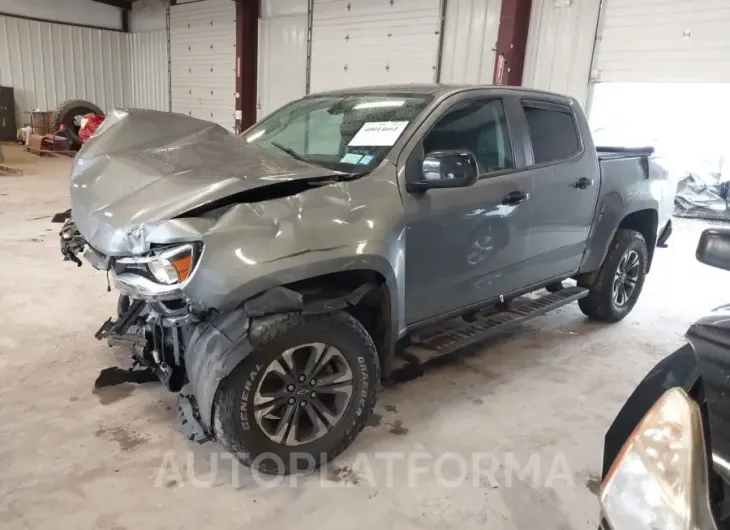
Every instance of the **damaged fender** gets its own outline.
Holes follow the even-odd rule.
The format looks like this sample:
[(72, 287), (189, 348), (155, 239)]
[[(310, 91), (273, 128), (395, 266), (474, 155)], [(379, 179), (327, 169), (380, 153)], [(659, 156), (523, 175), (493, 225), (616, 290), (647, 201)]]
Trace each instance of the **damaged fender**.
[(255, 350), (256, 345), (267, 340), (273, 326), (288, 314), (293, 313), (311, 314), (337, 311), (356, 304), (369, 292), (378, 287), (368, 283), (361, 286), (344, 296), (305, 303), (301, 294), (284, 287), (275, 287), (247, 301), (238, 309), (222, 314), (211, 322), (199, 326), (195, 331), (186, 350), (185, 365), (191, 391), (197, 404), (200, 421), (204, 429), (210, 433), (212, 425), (212, 410), (216, 392), (220, 384), (233, 370), (242, 361)]
[(243, 360), (255, 349), (249, 341), (248, 333), (250, 321), (243, 308), (221, 315), (218, 319), (198, 327), (195, 331), (186, 350), (185, 364), (191, 392), (195, 398), (202, 426), (207, 432), (211, 430), (212, 407), (217, 389), (222, 380)]

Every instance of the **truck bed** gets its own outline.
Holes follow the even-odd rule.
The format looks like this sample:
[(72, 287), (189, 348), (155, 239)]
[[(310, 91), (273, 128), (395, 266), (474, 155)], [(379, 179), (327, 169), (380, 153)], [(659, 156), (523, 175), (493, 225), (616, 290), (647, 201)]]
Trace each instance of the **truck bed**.
[(649, 184), (658, 202), (658, 234), (662, 231), (671, 216), (673, 209), (674, 197), (676, 193), (676, 184), (670, 177), (669, 173), (653, 158), (654, 148), (650, 147), (631, 148), (621, 147), (596, 147), (601, 175), (601, 194), (617, 191), (630, 196), (631, 190), (646, 186), (646, 180), (654, 181)]

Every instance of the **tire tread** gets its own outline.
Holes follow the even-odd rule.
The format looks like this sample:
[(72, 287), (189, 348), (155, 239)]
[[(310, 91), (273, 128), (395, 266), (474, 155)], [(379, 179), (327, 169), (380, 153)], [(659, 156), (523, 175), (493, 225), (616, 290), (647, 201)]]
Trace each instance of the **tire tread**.
[[(354, 332), (371, 355), (374, 368), (372, 380), (376, 388), (369, 395), (364, 412), (357, 421), (355, 427), (333, 447), (326, 454), (326, 462), (332, 460), (350, 446), (359, 433), (363, 430), (374, 409), (378, 385), (380, 381), (380, 368), (378, 354), (372, 339), (362, 324), (347, 312), (341, 311), (335, 313), (311, 315), (302, 315), (298, 313), (292, 313), (282, 316), (272, 333), (267, 333), (271, 339), (306, 325), (325, 325), (333, 332)], [(254, 461), (244, 443), (230, 434), (235, 433), (233, 422), (238, 416), (237, 408), (239, 403), (237, 388), (234, 383), (236, 371), (246, 363), (245, 359), (221, 384), (214, 402), (212, 429), (215, 436), (225, 449), (237, 457), (244, 465), (251, 467)], [(280, 470), (275, 466), (268, 466), (263, 461), (257, 469), (262, 472), (274, 474)], [(293, 471), (286, 468), (285, 473)]]
[[(648, 261), (648, 250), (643, 236), (639, 232), (628, 229), (618, 229), (613, 239), (600, 270), (595, 284), (591, 286), (589, 295), (578, 302), (580, 310), (590, 318), (595, 320), (614, 323), (624, 318), (633, 308), (641, 293), (646, 274), (646, 268)], [(637, 250), (641, 252), (644, 269), (641, 273), (637, 287), (638, 292), (628, 311), (617, 313), (613, 305), (612, 283), (618, 261), (626, 250), (635, 245), (639, 246)]]

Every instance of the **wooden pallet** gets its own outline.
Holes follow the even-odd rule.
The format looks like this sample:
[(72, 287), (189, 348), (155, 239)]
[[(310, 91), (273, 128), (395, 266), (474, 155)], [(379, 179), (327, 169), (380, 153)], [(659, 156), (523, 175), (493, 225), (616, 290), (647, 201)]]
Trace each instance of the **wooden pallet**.
[(5, 160), (1, 144), (0, 147), (0, 176), (13, 175), (19, 176), (23, 175), (23, 170), (2, 164)]
[(5, 176), (9, 175), (22, 176), (23, 174), (23, 170), (21, 169), (15, 168), (11, 166), (7, 166), (2, 164), (0, 164), (0, 176)]
[(77, 152), (74, 151), (56, 151), (44, 149), (40, 149), (26, 145), (25, 150), (28, 152), (41, 156), (64, 156), (73, 158)]

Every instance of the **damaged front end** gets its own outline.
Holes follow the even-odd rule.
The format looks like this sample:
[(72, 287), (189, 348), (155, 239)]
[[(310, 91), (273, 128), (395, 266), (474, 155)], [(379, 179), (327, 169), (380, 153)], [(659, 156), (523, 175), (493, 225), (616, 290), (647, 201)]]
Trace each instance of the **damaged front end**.
[(209, 313), (184, 295), (183, 288), (193, 271), (202, 252), (202, 245), (188, 243), (157, 248), (141, 256), (127, 257), (106, 256), (89, 245), (80, 233), (72, 220), (68, 218), (60, 231), (60, 248), (65, 261), (72, 261), (80, 267), (83, 263), (79, 255), (94, 268), (106, 273), (108, 278), (120, 292), (116, 318), (108, 318), (94, 335), (97, 340), (104, 340), (111, 346), (122, 346), (130, 350), (132, 362), (127, 372), (130, 380), (140, 380), (139, 372), (153, 374), (171, 391), (180, 393), (179, 412), (185, 433), (190, 439), (201, 443), (211, 438), (200, 423), (194, 396), (184, 390), (188, 380), (185, 364), (185, 351), (197, 326), (209, 317)]
[[(71, 206), (60, 234), (63, 258), (79, 265), (85, 261), (106, 275), (110, 291), (113, 285), (120, 293), (116, 318), (109, 318), (96, 333), (96, 338), (131, 349), (133, 370), (156, 375), (171, 391), (180, 392), (179, 410), (187, 437), (201, 442), (214, 437), (214, 401), (222, 381), (271, 334), (270, 326), (287, 313), (344, 311), (385, 278), (395, 286), (394, 263), (402, 263), (402, 202), (391, 171), (361, 179), (365, 173), (346, 173), (259, 148), (213, 124), (185, 116), (151, 111), (114, 111), (74, 159), (71, 180)], [(323, 286), (315, 300), (304, 300), (301, 282), (351, 270), (358, 284)], [(388, 312), (400, 307), (393, 296)]]

